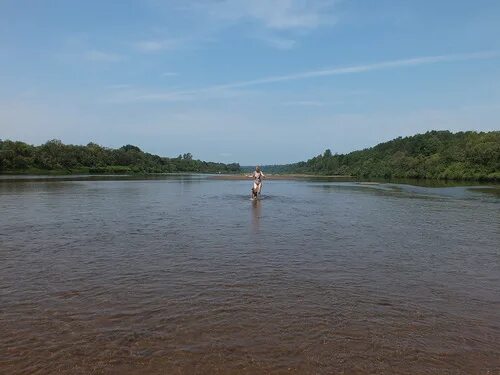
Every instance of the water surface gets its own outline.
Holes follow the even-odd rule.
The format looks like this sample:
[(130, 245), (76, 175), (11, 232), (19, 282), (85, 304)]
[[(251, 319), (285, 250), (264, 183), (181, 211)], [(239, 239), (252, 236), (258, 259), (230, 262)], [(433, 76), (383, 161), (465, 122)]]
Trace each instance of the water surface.
[(0, 188), (0, 374), (92, 373), (217, 374), (295, 373), (398, 374), (500, 374), (500, 204), (496, 187), (421, 187), (405, 184), (372, 184), (322, 180), (266, 181), (260, 201), (250, 201), (250, 181), (224, 181), (194, 175), (147, 179), (109, 178), (2, 179)]

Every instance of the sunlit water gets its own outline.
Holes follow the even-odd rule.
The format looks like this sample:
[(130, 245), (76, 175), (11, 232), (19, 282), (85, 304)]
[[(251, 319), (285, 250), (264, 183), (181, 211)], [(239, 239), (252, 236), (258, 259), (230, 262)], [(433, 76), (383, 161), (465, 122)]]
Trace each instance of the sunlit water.
[(144, 180), (50, 180), (0, 181), (0, 373), (4, 374), (102, 374), (150, 373), (155, 374), (259, 374), (264, 373), (345, 374), (500, 374), (500, 198), (487, 190), (461, 187), (429, 188), (392, 184), (368, 185), (351, 182), (307, 181), (266, 181), (261, 201), (250, 202), (251, 181), (223, 181), (194, 176)]

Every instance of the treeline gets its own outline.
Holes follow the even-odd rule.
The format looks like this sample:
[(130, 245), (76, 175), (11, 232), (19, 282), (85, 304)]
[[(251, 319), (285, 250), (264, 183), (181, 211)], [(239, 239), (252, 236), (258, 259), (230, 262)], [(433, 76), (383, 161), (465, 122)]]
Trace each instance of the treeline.
[(297, 173), (309, 173), (339, 175), (350, 175), (360, 177), (406, 178), (419, 178), (496, 180), (500, 180), (500, 132), (464, 132), (452, 133), (448, 131), (433, 131), (408, 137), (399, 137), (391, 141), (379, 144), (372, 148), (341, 155), (337, 154), (333, 155), (330, 150), (307, 161), (295, 164), (292, 169)]
[(364, 178), (420, 178), (462, 180), (500, 180), (500, 131), (484, 132), (476, 132), (472, 131), (453, 133), (446, 131), (431, 131), (426, 133), (408, 137), (400, 137), (388, 142), (382, 143), (374, 147), (345, 154), (334, 154), (328, 149), (322, 154), (303, 162), (281, 166), (268, 166), (263, 170), (271, 173), (298, 173), (328, 175), (346, 175)]
[[(363, 178), (422, 178), (460, 180), (485, 180), (500, 181), (500, 131), (484, 132), (466, 132), (433, 131), (404, 138), (400, 137), (370, 148), (345, 154), (334, 154), (329, 150), (304, 162), (285, 165), (271, 165), (262, 167), (265, 173), (286, 173), (332, 175), (345, 175)], [(91, 142), (87, 146), (66, 145), (56, 139), (39, 146), (35, 146), (20, 142), (0, 140), (0, 173), (41, 173), (45, 172), (64, 173), (161, 173), (184, 172), (217, 173), (236, 173), (253, 170), (254, 167), (241, 167), (238, 163), (226, 164), (194, 160), (191, 154), (187, 153), (174, 158), (162, 157), (144, 152), (136, 146), (127, 145), (117, 149), (106, 148)]]
[(67, 145), (58, 140), (51, 140), (39, 146), (30, 145), (23, 142), (6, 140), (0, 140), (0, 173), (28, 173), (47, 172), (70, 173), (161, 173), (184, 172), (217, 173), (236, 173), (241, 171), (238, 163), (226, 164), (194, 160), (191, 154), (187, 153), (174, 158), (162, 157), (144, 152), (138, 146), (127, 145), (117, 149), (103, 147), (94, 143), (90, 143), (85, 146), (75, 145)]

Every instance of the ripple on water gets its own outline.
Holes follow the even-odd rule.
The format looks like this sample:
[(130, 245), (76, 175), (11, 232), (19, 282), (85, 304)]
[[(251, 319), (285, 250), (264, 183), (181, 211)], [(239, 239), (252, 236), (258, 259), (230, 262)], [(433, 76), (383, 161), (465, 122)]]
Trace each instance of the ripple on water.
[(475, 189), (451, 188), (436, 190), (389, 184), (369, 185), (299, 181), (266, 181), (260, 201), (250, 201), (249, 181), (219, 181), (200, 179), (172, 179), (166, 180), (20, 181), (0, 184), (0, 258), (0, 372), (12, 374), (37, 373), (87, 374), (92, 373), (229, 373), (303, 373), (494, 374), (500, 370), (500, 278), (498, 198)]

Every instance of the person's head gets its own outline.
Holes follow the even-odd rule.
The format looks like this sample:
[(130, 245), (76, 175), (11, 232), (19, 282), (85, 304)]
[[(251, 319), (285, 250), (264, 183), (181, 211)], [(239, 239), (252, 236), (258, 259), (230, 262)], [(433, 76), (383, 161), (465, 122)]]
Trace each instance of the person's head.
[(260, 166), (257, 165), (255, 169), (256, 169), (257, 172), (260, 172)]

